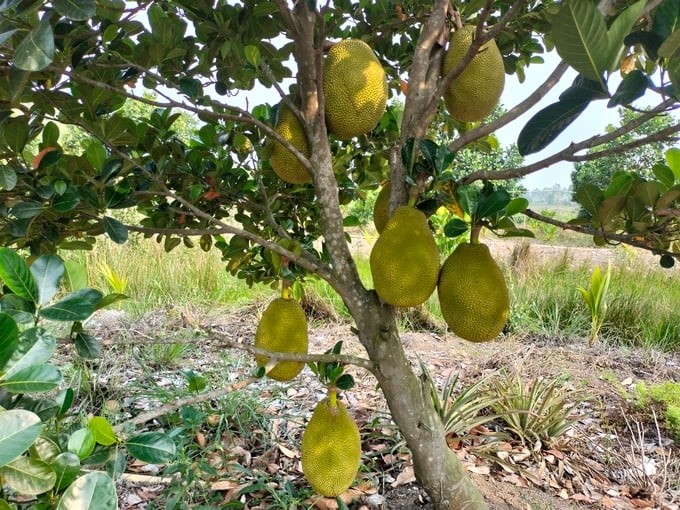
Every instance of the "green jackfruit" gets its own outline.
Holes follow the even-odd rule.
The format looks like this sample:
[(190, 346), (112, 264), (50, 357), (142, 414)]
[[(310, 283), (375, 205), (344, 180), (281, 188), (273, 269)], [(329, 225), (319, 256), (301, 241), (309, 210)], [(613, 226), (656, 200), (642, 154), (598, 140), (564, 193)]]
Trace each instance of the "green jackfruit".
[(376, 231), (380, 234), (384, 229), (387, 223), (388, 219), (390, 191), (389, 181), (381, 189), (378, 194), (374, 205), (373, 216), (373, 220)]
[[(490, 40), (482, 46), (463, 71), (453, 81), (444, 95), (445, 105), (451, 116), (461, 121), (469, 122), (480, 121), (490, 114), (498, 103), (503, 92), (505, 81), (505, 72), (502, 56), (494, 40)], [(462, 28), (453, 32), (450, 39), (449, 48), (443, 60), (442, 72), (444, 76), (454, 69), (463, 59), (472, 43), (477, 28), (472, 25), (467, 25)]]
[[(272, 168), (277, 175), (283, 180), (292, 184), (304, 184), (312, 181), (312, 177), (307, 169), (296, 156), (280, 143), (274, 139), (274, 145), (271, 157), (269, 161)], [(282, 101), (279, 107), (278, 120), (275, 129), (276, 132), (293, 145), (300, 152), (307, 157), (311, 155), (302, 124), (293, 111)]]
[(410, 206), (401, 206), (394, 211), (371, 251), (370, 258), (370, 266), (375, 290), (383, 301), (394, 306), (404, 307), (417, 306), (426, 301), (436, 287), (439, 271), (439, 252), (425, 215), (420, 211)]
[(370, 46), (361, 40), (348, 39), (339, 42), (330, 49), (325, 60), (323, 72), (323, 88), (325, 99), (325, 113), (328, 130), (343, 140), (367, 133), (375, 127), (385, 111), (388, 92), (385, 72)]
[[(262, 315), (256, 331), (254, 346), (263, 349), (273, 352), (306, 354), (308, 350), (308, 334), (306, 316), (299, 302), (294, 299), (277, 298), (269, 304)], [(296, 377), (304, 367), (304, 362), (280, 361), (266, 375), (278, 381), (287, 381)], [(258, 366), (266, 366), (269, 357), (261, 355), (256, 355), (256, 362)]]
[(458, 246), (443, 264), (437, 288), (442, 315), (453, 333), (462, 338), (474, 342), (481, 342), (493, 339), (502, 331), (507, 321), (509, 309), (509, 294), (503, 274), (491, 255), (487, 245), (465, 243)]
[(355, 479), (360, 465), (361, 455), (361, 442), (358, 427), (341, 402), (336, 402), (336, 406), (332, 405), (327, 397), (317, 405), (302, 435), (301, 450), (301, 461), (303, 473), (312, 487), (319, 493), (327, 497), (334, 497), (346, 491)]

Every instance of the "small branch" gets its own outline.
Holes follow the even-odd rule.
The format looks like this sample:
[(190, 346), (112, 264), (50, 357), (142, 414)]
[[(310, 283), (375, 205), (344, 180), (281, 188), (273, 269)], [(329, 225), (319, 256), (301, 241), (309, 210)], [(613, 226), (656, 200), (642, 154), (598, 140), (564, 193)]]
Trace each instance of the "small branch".
[(513, 108), (497, 119), (493, 121), (475, 128), (463, 134), (451, 143), (448, 148), (452, 152), (456, 152), (469, 143), (482, 137), (492, 133), (519, 117), (539, 102), (554, 87), (569, 68), (568, 64), (562, 61), (557, 66), (543, 84), (524, 100)]
[(115, 434), (120, 434), (130, 427), (142, 425), (152, 420), (156, 419), (174, 412), (185, 406), (192, 405), (219, 398), (224, 396), (232, 392), (240, 390), (260, 379), (253, 377), (249, 377), (238, 382), (218, 389), (174, 401), (163, 405), (156, 409), (142, 413), (132, 418), (113, 427)]
[(274, 352), (254, 347), (253, 345), (239, 342), (213, 330), (205, 330), (210, 336), (209, 340), (215, 340), (223, 346), (240, 350), (256, 355), (266, 356), (275, 361), (291, 361), (304, 363), (317, 362), (337, 362), (357, 366), (373, 373), (376, 369), (373, 362), (368, 359), (351, 355), (335, 354), (301, 354)]
[(542, 215), (530, 209), (526, 209), (523, 214), (531, 218), (566, 230), (570, 230), (578, 233), (596, 236), (599, 236), (606, 240), (629, 245), (634, 247), (643, 249), (659, 255), (668, 255), (680, 260), (680, 253), (673, 252), (653, 247), (643, 241), (638, 241), (639, 236), (610, 232), (581, 225), (571, 224)]

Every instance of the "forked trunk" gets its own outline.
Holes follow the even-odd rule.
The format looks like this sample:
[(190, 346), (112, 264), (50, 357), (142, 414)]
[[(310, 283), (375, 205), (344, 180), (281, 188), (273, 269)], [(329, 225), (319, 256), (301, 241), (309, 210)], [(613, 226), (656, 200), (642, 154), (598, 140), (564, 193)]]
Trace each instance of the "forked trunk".
[(428, 388), (414, 373), (404, 351), (398, 332), (393, 308), (380, 305), (376, 297), (372, 305), (365, 308), (360, 316), (355, 316), (361, 340), (377, 367), (376, 374), (393, 418), (400, 429), (411, 451), (417, 480), (430, 496), (437, 510), (479, 510), (488, 508), (479, 492), (465, 472), (462, 463), (447, 445), (443, 425), (432, 404)]

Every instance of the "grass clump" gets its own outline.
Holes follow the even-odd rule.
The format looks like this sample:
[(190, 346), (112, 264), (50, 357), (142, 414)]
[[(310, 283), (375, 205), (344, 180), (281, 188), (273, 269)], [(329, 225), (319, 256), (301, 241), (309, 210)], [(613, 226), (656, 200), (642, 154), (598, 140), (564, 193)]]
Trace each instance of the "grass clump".
[(648, 386), (643, 382), (637, 383), (636, 388), (637, 404), (642, 407), (648, 407), (651, 405), (656, 405), (661, 407), (663, 411), (665, 424), (666, 428), (673, 434), (675, 442), (680, 444), (680, 383), (669, 381)]

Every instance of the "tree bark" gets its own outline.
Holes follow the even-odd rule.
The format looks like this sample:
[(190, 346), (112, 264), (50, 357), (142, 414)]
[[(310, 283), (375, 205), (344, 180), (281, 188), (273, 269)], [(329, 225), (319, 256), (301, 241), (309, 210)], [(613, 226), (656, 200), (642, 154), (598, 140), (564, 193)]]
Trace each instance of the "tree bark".
[(393, 308), (381, 303), (375, 293), (371, 292), (370, 304), (364, 306), (354, 316), (358, 327), (360, 339), (376, 367), (375, 373), (393, 418), (403, 435), (412, 454), (415, 475), (419, 483), (427, 492), (437, 510), (480, 510), (488, 508), (480, 493), (465, 472), (462, 463), (447, 445), (443, 425), (433, 406), (427, 386), (415, 375), (401, 343)]

